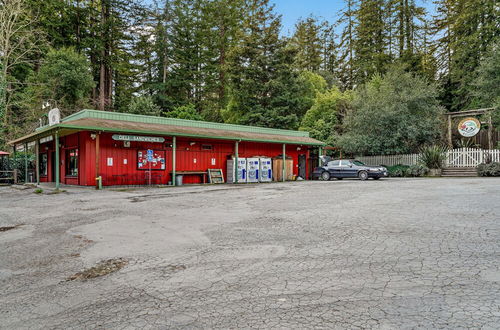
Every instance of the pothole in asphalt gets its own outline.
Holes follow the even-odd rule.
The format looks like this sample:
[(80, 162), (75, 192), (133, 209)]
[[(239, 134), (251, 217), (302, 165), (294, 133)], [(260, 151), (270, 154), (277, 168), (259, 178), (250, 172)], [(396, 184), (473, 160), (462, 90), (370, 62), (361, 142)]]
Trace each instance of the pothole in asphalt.
[(83, 271), (75, 274), (71, 276), (66, 279), (68, 281), (79, 280), (84, 281), (95, 278), (107, 275), (115, 272), (121, 269), (127, 265), (128, 261), (121, 258), (111, 259), (100, 261), (97, 265)]
[(16, 225), (14, 226), (8, 226), (0, 227), (0, 232), (3, 232), (15, 229), (19, 227), (20, 226), (22, 225)]

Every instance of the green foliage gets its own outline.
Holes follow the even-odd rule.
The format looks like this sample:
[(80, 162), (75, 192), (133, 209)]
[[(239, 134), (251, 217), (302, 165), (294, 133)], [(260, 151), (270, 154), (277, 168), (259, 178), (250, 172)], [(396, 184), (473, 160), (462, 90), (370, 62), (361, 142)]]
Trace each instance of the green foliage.
[(428, 174), (429, 170), (426, 166), (418, 164), (419, 165), (410, 165), (412, 166), (398, 164), (400, 165), (391, 166), (387, 167), (389, 176), (392, 177), (420, 177), (424, 176)]
[(492, 114), (493, 125), (500, 130), (500, 40), (497, 40), (490, 48), (488, 52), (482, 60), (477, 70), (477, 75), (473, 83), (474, 89), (474, 93), (478, 106), (486, 108), (495, 107), (495, 109)]
[(156, 116), (160, 116), (161, 112), (161, 108), (155, 104), (153, 98), (150, 96), (140, 96), (138, 97), (134, 97), (131, 101), (127, 109), (129, 113), (144, 115)]
[(427, 175), (429, 172), (429, 168), (423, 165), (419, 164), (415, 165), (412, 165), (408, 168), (406, 172), (406, 176), (413, 177), (419, 177)]
[(307, 19), (298, 21), (295, 27), (295, 32), (290, 41), (290, 42), (298, 51), (295, 57), (295, 64), (299, 69), (314, 72), (319, 71), (322, 61), (321, 54), (322, 56), (322, 41), (320, 37), (320, 32), (321, 28), (316, 19), (312, 17), (308, 17)]
[(43, 189), (42, 188), (38, 188), (34, 190), (34, 193), (37, 194), (42, 194), (43, 193)]
[(422, 145), (433, 143), (440, 138), (442, 109), (439, 105), (436, 98), (437, 94), (436, 86), (422, 78), (411, 73), (406, 72), (400, 67), (393, 67), (385, 76), (376, 76), (354, 93), (353, 110), (347, 112), (344, 122), (345, 134), (334, 137), (334, 141), (347, 152), (369, 154), (387, 154), (410, 153), (415, 151)]
[(409, 168), (409, 166), (405, 165), (397, 164), (399, 165), (389, 166), (387, 167), (388, 173), (390, 177), (405, 177), (407, 172)]
[(28, 171), (34, 169), (35, 157), (34, 153), (30, 152), (24, 153), (26, 152), (17, 152), (10, 155), (7, 162), (6, 170), (11, 170), (18, 169), (18, 181), (23, 182), (25, 181), (25, 172), (26, 156), (28, 161)]
[(481, 59), (486, 53), (489, 47), (500, 34), (500, 26), (498, 22), (498, 0), (437, 0), (437, 14), (432, 23), (437, 37), (436, 44), (438, 61), (441, 68), (443, 91), (443, 104), (453, 111), (460, 111), (467, 107), (474, 106), (474, 91), (470, 88), (475, 78), (473, 74), (479, 66)]
[(318, 93), (322, 93), (326, 91), (328, 87), (327, 81), (320, 75), (316, 73), (309, 71), (301, 71), (298, 77), (298, 82), (301, 87), (299, 91), (300, 103), (300, 109), (299, 116), (302, 117), (313, 105), (316, 97)]
[[(52, 49), (49, 51), (44, 62), (41, 66), (38, 72), (33, 72), (28, 79), (29, 86), (23, 94), (21, 103), (32, 109), (40, 109), (43, 102), (47, 101), (51, 101), (67, 115), (80, 110), (88, 106), (91, 92), (94, 85), (89, 63), (84, 55), (79, 54), (70, 48), (63, 48), (58, 50)], [(37, 116), (41, 115), (40, 110), (38, 110)]]
[(188, 105), (176, 107), (173, 111), (166, 113), (166, 116), (171, 118), (175, 118), (193, 120), (203, 120), (203, 118), (198, 112), (193, 104), (188, 104)]
[(337, 88), (335, 87), (324, 92), (319, 92), (317, 93), (312, 106), (307, 112), (303, 118), (300, 129), (310, 132), (311, 136), (322, 141), (328, 141), (333, 132), (335, 127), (339, 122), (339, 114), (344, 112), (351, 105), (351, 94), (347, 92), (343, 93)]
[(482, 164), (478, 165), (477, 170), (479, 176), (500, 176), (500, 163), (498, 162), (494, 162), (492, 163), (486, 164)]
[(447, 148), (442, 146), (435, 145), (425, 147), (420, 150), (420, 162), (428, 168), (431, 169), (441, 169), (443, 166), (446, 159), (446, 154)]
[(279, 35), (281, 25), (280, 18), (273, 12), (273, 6), (269, 4), (269, 0), (252, 0), (247, 3), (249, 13), (243, 24), (242, 41), (229, 53), (228, 66), (229, 79), (228, 86), (229, 103), (222, 114), (225, 122), (277, 128), (297, 128), (299, 123), (301, 106), (300, 94), (301, 88), (299, 83), (298, 74), (293, 66), (296, 49), (287, 46), (286, 42)]

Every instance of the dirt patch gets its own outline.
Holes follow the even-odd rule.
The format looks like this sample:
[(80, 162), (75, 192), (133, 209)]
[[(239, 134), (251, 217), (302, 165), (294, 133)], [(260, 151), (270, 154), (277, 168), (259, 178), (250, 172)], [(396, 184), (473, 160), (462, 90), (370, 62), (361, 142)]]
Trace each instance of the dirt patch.
[(19, 227), (20, 226), (22, 225), (16, 225), (14, 226), (8, 226), (0, 227), (0, 232), (3, 232), (15, 229)]
[(94, 278), (104, 276), (117, 271), (121, 269), (128, 264), (127, 260), (120, 258), (113, 259), (105, 260), (100, 262), (95, 266), (85, 270), (77, 273), (67, 278), (67, 281), (79, 280), (84, 281)]
[(186, 266), (184, 265), (168, 265), (167, 268), (170, 272), (176, 272), (181, 271), (186, 269)]

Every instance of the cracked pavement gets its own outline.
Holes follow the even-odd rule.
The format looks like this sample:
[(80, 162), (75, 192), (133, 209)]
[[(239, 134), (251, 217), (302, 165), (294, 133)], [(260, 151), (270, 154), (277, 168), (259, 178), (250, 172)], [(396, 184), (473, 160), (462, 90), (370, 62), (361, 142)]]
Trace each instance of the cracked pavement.
[[(212, 186), (187, 186), (175, 188), (95, 190), (70, 186), (60, 194), (34, 194), (32, 189), (0, 188), (0, 227), (21, 225), (0, 234), (0, 328), (60, 329), (77, 328), (368, 328), (384, 329), (419, 328), (470, 328), (499, 329), (500, 318), (500, 178), (417, 178), (359, 182), (355, 180)], [(72, 275), (110, 258), (123, 258), (129, 263), (114, 273), (84, 281), (65, 281)]]

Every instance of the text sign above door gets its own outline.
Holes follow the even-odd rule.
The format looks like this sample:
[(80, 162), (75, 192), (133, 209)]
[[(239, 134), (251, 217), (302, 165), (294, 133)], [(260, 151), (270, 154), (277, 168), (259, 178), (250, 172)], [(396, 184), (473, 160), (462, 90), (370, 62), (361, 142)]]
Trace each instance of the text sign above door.
[(113, 140), (122, 141), (144, 142), (162, 143), (166, 140), (162, 137), (142, 136), (126, 135), (114, 134), (112, 137)]

